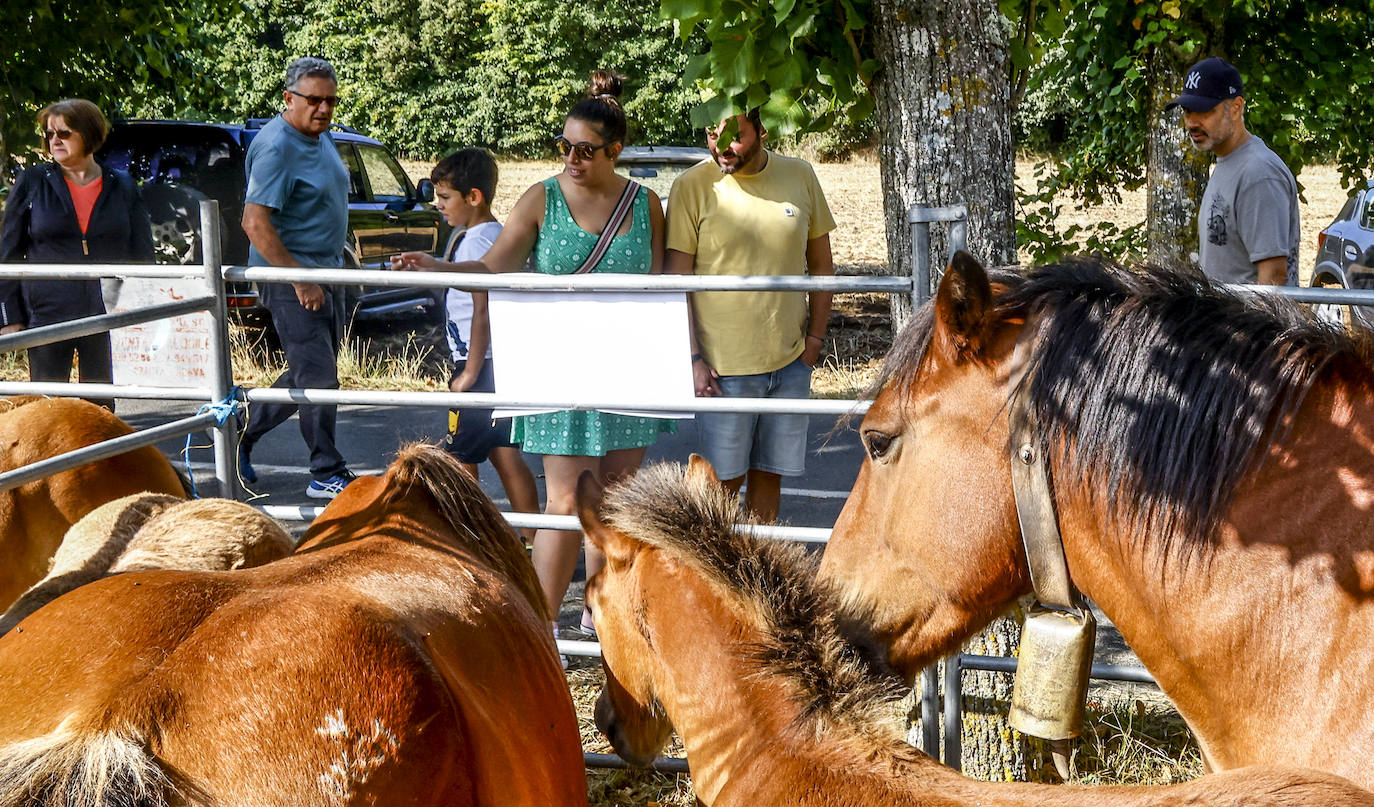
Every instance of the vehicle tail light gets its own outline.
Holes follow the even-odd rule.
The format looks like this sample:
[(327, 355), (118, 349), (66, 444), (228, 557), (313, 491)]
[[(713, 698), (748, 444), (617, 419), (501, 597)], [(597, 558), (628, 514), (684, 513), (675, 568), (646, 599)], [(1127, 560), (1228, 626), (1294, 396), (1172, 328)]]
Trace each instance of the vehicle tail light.
[(1318, 232), (1317, 241), (1317, 249), (1319, 255), (1322, 251), (1328, 235), (1325, 231)]
[(226, 303), (228, 307), (251, 307), (255, 302), (252, 297), (231, 296), (226, 298)]

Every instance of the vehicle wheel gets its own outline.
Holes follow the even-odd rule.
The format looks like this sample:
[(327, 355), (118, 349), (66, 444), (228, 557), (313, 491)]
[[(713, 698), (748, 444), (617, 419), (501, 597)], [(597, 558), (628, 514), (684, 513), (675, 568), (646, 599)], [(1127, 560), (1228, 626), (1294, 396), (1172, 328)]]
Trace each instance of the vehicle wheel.
[[(1344, 327), (1350, 327), (1350, 306), (1338, 304), (1312, 304), (1311, 307), (1314, 313), (1319, 319)], [(1345, 285), (1338, 276), (1327, 273), (1322, 273), (1313, 277), (1309, 287), (1319, 288), (1344, 289)]]
[(155, 182), (143, 186), (141, 193), (152, 223), (152, 232), (157, 262), (165, 264), (195, 264), (202, 261), (199, 202), (210, 198), (198, 190), (173, 182)]

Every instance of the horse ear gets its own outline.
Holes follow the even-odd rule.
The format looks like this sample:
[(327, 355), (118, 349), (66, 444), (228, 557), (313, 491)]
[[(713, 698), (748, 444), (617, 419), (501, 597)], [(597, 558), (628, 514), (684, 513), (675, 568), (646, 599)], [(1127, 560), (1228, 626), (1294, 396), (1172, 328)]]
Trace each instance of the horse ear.
[(713, 485), (719, 485), (720, 481), (710, 462), (696, 453), (692, 453), (689, 458), (686, 474), (686, 479), (694, 481), (701, 480)]
[(940, 283), (935, 300), (935, 313), (937, 324), (936, 339), (953, 351), (958, 359), (964, 359), (979, 352), (985, 346), (989, 334), (992, 305), (992, 289), (986, 272), (973, 256), (961, 250), (955, 253)]
[(622, 559), (627, 558), (633, 551), (630, 539), (614, 529), (607, 526), (602, 520), (599, 512), (604, 498), (605, 490), (592, 472), (585, 470), (579, 476), (576, 491), (576, 510), (585, 536), (609, 558)]

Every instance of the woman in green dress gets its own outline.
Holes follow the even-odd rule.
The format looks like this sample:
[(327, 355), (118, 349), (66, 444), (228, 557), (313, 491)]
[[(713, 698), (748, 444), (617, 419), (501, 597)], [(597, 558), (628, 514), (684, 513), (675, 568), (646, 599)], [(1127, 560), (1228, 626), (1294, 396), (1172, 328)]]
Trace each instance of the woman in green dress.
[[(513, 272), (522, 270), (533, 253), (535, 271), (550, 274), (573, 274), (589, 256), (629, 181), (613, 171), (627, 132), (626, 119), (619, 100), (623, 78), (611, 71), (593, 71), (586, 96), (573, 107), (556, 142), (563, 157), (564, 171), (530, 187), (517, 202), (497, 239), (481, 261), (454, 263), (439, 261), (424, 253), (407, 253), (394, 260), (394, 268), (433, 271), (479, 272)], [(514, 418), (513, 437), (527, 452), (542, 454), (546, 485), (546, 515), (575, 514), (575, 488), (582, 470), (591, 471), (602, 484), (619, 475), (634, 472), (659, 434), (676, 430), (674, 421), (593, 411), (560, 411)], [(610, 248), (592, 272), (659, 273), (663, 262), (664, 224), (661, 201), (652, 191), (641, 187)], [(539, 529), (534, 538), (533, 562), (551, 613), (556, 617), (574, 572), (581, 541), (581, 532)], [(605, 558), (591, 544), (586, 546), (586, 572), (589, 579), (602, 567)], [(583, 627), (591, 628), (584, 613)]]

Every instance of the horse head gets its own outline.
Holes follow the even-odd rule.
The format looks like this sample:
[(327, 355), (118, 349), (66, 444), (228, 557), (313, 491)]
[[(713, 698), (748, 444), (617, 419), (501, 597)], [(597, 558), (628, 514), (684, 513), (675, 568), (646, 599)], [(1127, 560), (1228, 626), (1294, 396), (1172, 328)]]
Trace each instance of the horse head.
[(921, 311), (887, 361), (879, 393), (859, 428), (867, 456), (823, 557), (820, 576), (839, 590), (849, 615), (889, 647), (890, 661), (907, 678), (1007, 607), (1030, 586), (1011, 492), (1006, 415), (1010, 358), (1024, 320), (999, 311), (988, 274), (970, 255), (958, 252), (940, 284), (933, 305)]
[[(607, 524), (600, 515), (605, 492), (591, 473), (585, 471), (578, 480), (577, 511), (585, 536), (606, 555), (606, 566), (587, 583), (585, 596), (600, 638), (606, 682), (595, 705), (595, 724), (622, 758), (636, 765), (649, 765), (668, 740), (674, 728), (657, 696), (657, 682), (663, 678), (660, 654), (655, 650), (646, 621), (648, 599), (654, 593), (653, 564), (649, 557), (660, 552), (635, 536)], [(688, 484), (719, 485), (708, 462), (694, 455), (689, 463)]]

